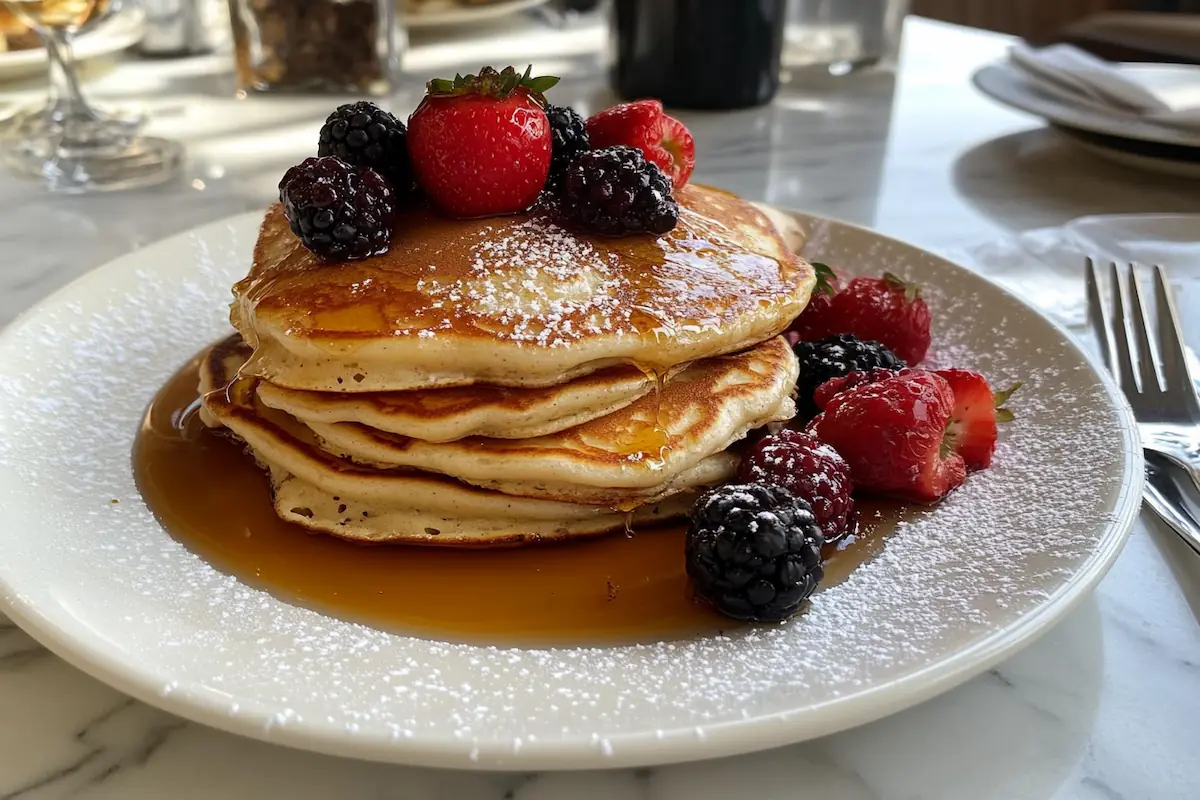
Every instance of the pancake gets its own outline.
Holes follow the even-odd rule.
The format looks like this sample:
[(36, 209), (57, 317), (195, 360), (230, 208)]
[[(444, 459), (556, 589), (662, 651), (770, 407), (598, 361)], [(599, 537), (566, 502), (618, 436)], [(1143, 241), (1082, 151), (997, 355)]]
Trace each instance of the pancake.
[(791, 252), (798, 253), (802, 250), (807, 239), (807, 234), (796, 217), (780, 208), (768, 204), (755, 202), (751, 204), (765, 216), (772, 223), (787, 249)]
[(356, 262), (326, 263), (307, 251), (290, 231), (279, 204), (266, 212), (249, 275), (235, 285), (231, 321), (255, 350), (245, 372), (286, 388), (334, 392), (376, 392), (485, 383), (508, 386), (552, 386), (615, 364), (635, 364), (660, 371), (690, 361), (740, 350), (776, 336), (805, 307), (814, 282), (812, 267), (792, 253), (768, 217), (752, 204), (719, 190), (689, 185), (679, 190), (680, 218), (676, 229), (661, 237), (609, 238), (570, 233), (536, 212), (476, 220), (447, 219), (428, 211), (406, 212), (388, 254)]
[[(610, 508), (511, 496), (462, 483), (446, 476), (409, 469), (374, 470), (349, 464), (323, 452), (303, 425), (283, 413), (262, 407), (244, 382), (234, 381), (227, 390), (208, 393), (203, 401), (212, 418), (244, 442), (259, 464), (270, 473), (276, 511), (285, 520), (343, 537), (382, 543), (419, 543), (446, 546), (492, 546), (598, 534), (623, 527), (631, 517)], [(685, 492), (658, 509), (648, 505), (638, 508), (632, 519), (668, 520), (684, 513), (695, 494)]]
[[(317, 457), (326, 465), (317, 468), (357, 471), (395, 471), (396, 464), (372, 463), (370, 459), (349, 460), (336, 448), (323, 441), (310, 426), (286, 413), (267, 406), (262, 400), (261, 384), (256, 379), (236, 378), (249, 350), (236, 335), (213, 346), (201, 365), (202, 416), (208, 425), (232, 428), (244, 440), (243, 431), (229, 420), (238, 416), (247, 418), (241, 424), (254, 428), (275, 430), (257, 434), (265, 440), (273, 438), (278, 442), (265, 456), (255, 452), (262, 466), (287, 472), (294, 469), (293, 464), (310, 461), (308, 450), (321, 450)], [(523, 481), (510, 478), (467, 482), (517, 497), (536, 498), (628, 510), (672, 495), (712, 485), (730, 479), (736, 471), (739, 456), (732, 453), (719, 452), (697, 460), (672, 474), (660, 473), (657, 481), (636, 487), (611, 487), (570, 484), (558, 477), (545, 481)], [(689, 380), (696, 392), (702, 388), (696, 380)], [(670, 389), (669, 383), (663, 394), (683, 394)], [(511, 468), (496, 474), (512, 476)], [(685, 438), (682, 434), (676, 437), (675, 447)], [(791, 411), (791, 401), (784, 396), (787, 410)], [(337, 428), (363, 427), (340, 424)], [(464, 447), (470, 451), (471, 444), (464, 441)], [(727, 391), (726, 401), (735, 397)], [(731, 381), (737, 377), (725, 371)], [(744, 392), (746, 384), (737, 384)], [(691, 414), (698, 420), (703, 414)], [(501, 445), (505, 440), (492, 440)]]
[(526, 482), (501, 479), (465, 482), (512, 496), (546, 499), (618, 510), (635, 509), (647, 504), (660, 502), (681, 493), (692, 493), (731, 480), (736, 474), (740, 456), (733, 452), (721, 452), (702, 459), (698, 463), (661, 483), (644, 487), (601, 487), (552, 481)]
[(477, 485), (521, 493), (515, 486), (533, 484), (554, 496), (575, 500), (569, 491), (572, 486), (645, 489), (662, 486), (708, 457), (723, 451), (751, 429), (771, 422), (789, 419), (796, 411), (791, 397), (797, 376), (797, 361), (786, 341), (778, 337), (742, 353), (698, 361), (653, 393), (612, 414), (548, 436), (517, 440), (473, 437), (452, 442), (434, 443), (382, 432), (357, 423), (307, 423), (327, 451), (359, 463), (384, 467), (409, 467), (446, 474)]
[[(402, 392), (360, 393), (307, 392), (288, 389), (263, 381), (256, 383), (258, 397), (266, 405), (308, 422), (356, 422), (376, 429), (433, 442), (451, 441), (471, 436), (503, 438), (528, 438), (554, 433), (614, 412), (655, 390), (655, 379), (633, 366), (618, 366), (605, 369), (559, 386), (527, 389), (504, 387), (468, 387)], [(228, 383), (253, 353), (236, 332), (212, 347), (204, 358), (217, 361), (201, 371), (200, 392), (201, 396)], [(217, 424), (202, 407), (199, 416), (209, 427)]]
[[(202, 356), (198, 371), (198, 392), (201, 399), (212, 393), (225, 390), (236, 378), (239, 370), (252, 354), (252, 348), (244, 342), (240, 334), (234, 333), (211, 346)], [(198, 416), (204, 425), (211, 428), (220, 428), (225, 426), (208, 409), (206, 404), (202, 402), (198, 410)]]
[(327, 533), (343, 538), (375, 543), (400, 543), (455, 547), (497, 547), (592, 536), (619, 530), (628, 525), (651, 525), (683, 517), (695, 499), (695, 494), (677, 495), (661, 504), (643, 506), (631, 514), (608, 512), (585, 518), (560, 521), (449, 517), (414, 509), (410, 506), (361, 501), (354, 498), (335, 500), (324, 491), (293, 476), (273, 481), (275, 509), (280, 517), (310, 530)]
[(355, 423), (384, 432), (418, 438), (428, 442), (447, 442), (474, 436), (513, 439), (524, 439), (551, 434), (611, 414), (655, 390), (655, 378), (632, 366), (612, 366), (557, 386), (533, 388), (493, 387), (464, 387), (396, 392), (351, 393), (311, 392), (284, 388), (263, 380), (256, 388), (263, 403), (310, 423)]

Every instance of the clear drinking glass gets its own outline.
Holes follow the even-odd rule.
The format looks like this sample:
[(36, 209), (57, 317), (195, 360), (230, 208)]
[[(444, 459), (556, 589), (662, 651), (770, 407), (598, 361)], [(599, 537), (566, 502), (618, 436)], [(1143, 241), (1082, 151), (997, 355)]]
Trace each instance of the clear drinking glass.
[(782, 61), (785, 68), (817, 67), (826, 69), (833, 74), (842, 74), (894, 59), (898, 50), (903, 19), (908, 10), (910, 0), (789, 0), (787, 22), (785, 28)]
[(8, 168), (25, 175), (41, 178), (50, 190), (71, 193), (123, 189), (162, 182), (178, 172), (182, 159), (182, 147), (176, 142), (140, 135), (143, 119), (98, 111), (81, 95), (71, 42), (78, 33), (90, 30), (120, 10), (123, 0), (3, 0), (4, 5), (38, 34), (45, 47), (49, 63), (50, 100), (46, 107), (20, 112), (9, 121), (0, 140), (0, 156)]

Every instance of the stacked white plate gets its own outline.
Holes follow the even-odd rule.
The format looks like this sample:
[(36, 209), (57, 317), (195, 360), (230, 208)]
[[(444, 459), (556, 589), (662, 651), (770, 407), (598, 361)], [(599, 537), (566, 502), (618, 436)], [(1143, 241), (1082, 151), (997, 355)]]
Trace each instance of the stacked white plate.
[(1200, 177), (1200, 66), (1167, 64), (1130, 64), (1105, 62), (1066, 44), (1037, 49), (1020, 44), (1010, 50), (1009, 58), (983, 67), (972, 76), (977, 89), (1003, 104), (1042, 117), (1080, 145), (1102, 157), (1136, 167), (1179, 176)]

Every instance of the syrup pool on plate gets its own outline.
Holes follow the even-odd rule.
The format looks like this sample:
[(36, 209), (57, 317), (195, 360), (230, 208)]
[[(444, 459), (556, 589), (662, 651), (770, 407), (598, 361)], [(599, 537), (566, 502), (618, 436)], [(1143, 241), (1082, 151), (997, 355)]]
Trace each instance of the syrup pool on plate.
[[(147, 410), (133, 452), (135, 479), (146, 503), (172, 536), (216, 568), (288, 602), (343, 619), (395, 632), (445, 640), (488, 644), (567, 645), (648, 642), (710, 634), (739, 626), (692, 599), (684, 570), (684, 526), (646, 527), (566, 544), (476, 550), (395, 545), (363, 545), (312, 532), (278, 518), (272, 509), (268, 478), (237, 443), (204, 427), (196, 415), (199, 359), (189, 362), (162, 388)], [(876, 551), (901, 512), (890, 504), (860, 504), (863, 523), (855, 539), (826, 547), (826, 587), (839, 581)]]

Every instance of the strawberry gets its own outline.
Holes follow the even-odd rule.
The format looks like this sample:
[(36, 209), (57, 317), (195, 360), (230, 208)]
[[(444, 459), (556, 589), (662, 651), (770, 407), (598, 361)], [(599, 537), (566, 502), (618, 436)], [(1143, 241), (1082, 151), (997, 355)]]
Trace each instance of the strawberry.
[(862, 490), (930, 503), (942, 498), (965, 480), (967, 470), (963, 456), (944, 446), (945, 432), (952, 419), (956, 399), (950, 385), (941, 375), (921, 370), (910, 370), (891, 374), (881, 380), (859, 384), (830, 398), (823, 412), (812, 421), (808, 430), (839, 452), (849, 464), (854, 484)]
[(978, 373), (960, 369), (945, 369), (935, 373), (947, 381), (954, 395), (954, 406), (946, 433), (946, 446), (955, 450), (962, 456), (968, 469), (981, 470), (990, 466), (997, 439), (997, 423), (1011, 421), (1013, 415), (1003, 404), (1020, 387), (1019, 383), (1002, 392), (994, 393), (985, 378)]
[(417, 182), (438, 209), (455, 217), (479, 217), (519, 212), (534, 204), (545, 183), (550, 168), (552, 140), (543, 93), (559, 81), (553, 76), (530, 78), (531, 67), (522, 76), (509, 66), (500, 73), (487, 66), (476, 75), (456, 75), (453, 80), (437, 79), (428, 82), (427, 94), (408, 120), (408, 147)]
[(693, 138), (682, 122), (664, 113), (661, 102), (652, 98), (618, 105), (596, 113), (585, 122), (592, 148), (605, 148), (618, 145), (626, 145), (640, 149), (648, 160), (657, 165), (671, 179), (673, 188), (677, 190), (688, 182), (695, 165), (695, 147)]
[(880, 278), (858, 277), (828, 300), (828, 306), (819, 306), (811, 312), (807, 308), (794, 323), (800, 339), (806, 341), (843, 333), (852, 334), (864, 341), (873, 340), (881, 342), (910, 366), (915, 366), (924, 359), (931, 341), (930, 312), (917, 287), (890, 273), (886, 273)]
[[(844, 376), (833, 378), (821, 384), (814, 392), (814, 402), (819, 409), (825, 409), (831, 399), (837, 395), (861, 385), (878, 382), (897, 375), (897, 371), (881, 368), (868, 371), (853, 372)], [(912, 370), (906, 369), (899, 372), (906, 373)]]
[(923, 501), (938, 500), (964, 480), (967, 472), (990, 467), (997, 439), (997, 423), (1012, 421), (1014, 414), (1003, 405), (1022, 384), (995, 393), (981, 374), (956, 368), (932, 372), (909, 368), (898, 373), (879, 369), (831, 379), (816, 390), (816, 403), (825, 410), (812, 421), (809, 430), (840, 453), (850, 464), (853, 481), (862, 489)]
[(832, 302), (839, 289), (838, 276), (828, 265), (818, 262), (812, 262), (816, 280), (809, 302), (802, 312), (791, 324), (785, 334), (791, 344), (797, 341), (817, 341), (834, 334), (832, 322)]

